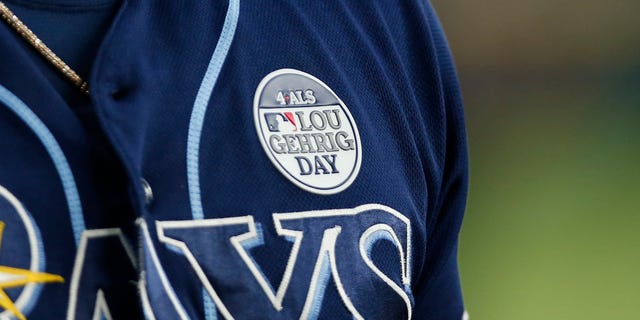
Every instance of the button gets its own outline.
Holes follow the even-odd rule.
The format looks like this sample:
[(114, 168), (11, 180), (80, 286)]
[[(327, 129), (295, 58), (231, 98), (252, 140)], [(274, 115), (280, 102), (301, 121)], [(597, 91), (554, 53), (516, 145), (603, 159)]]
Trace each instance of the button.
[(147, 206), (151, 204), (153, 202), (154, 198), (152, 189), (148, 181), (143, 178), (141, 178), (142, 189), (143, 189), (145, 199), (145, 203)]
[(125, 98), (128, 94), (130, 90), (126, 88), (121, 88), (111, 91), (109, 94), (113, 100), (121, 100)]
[(117, 100), (122, 100), (126, 98), (134, 91), (135, 87), (136, 86), (130, 85), (126, 85), (122, 84), (116, 85), (114, 84), (110, 90), (108, 92), (109, 96), (114, 100), (119, 101)]

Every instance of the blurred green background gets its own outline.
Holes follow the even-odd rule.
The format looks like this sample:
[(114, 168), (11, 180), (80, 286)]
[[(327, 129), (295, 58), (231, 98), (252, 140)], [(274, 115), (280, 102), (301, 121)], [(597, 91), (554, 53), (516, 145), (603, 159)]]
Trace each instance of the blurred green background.
[(465, 100), (470, 152), (471, 182), (468, 207), (461, 236), (460, 265), (465, 301), (472, 320), (529, 319), (640, 319), (640, 143), (640, 0), (589, 1), (581, 0), (432, 0), (447, 33), (457, 64)]

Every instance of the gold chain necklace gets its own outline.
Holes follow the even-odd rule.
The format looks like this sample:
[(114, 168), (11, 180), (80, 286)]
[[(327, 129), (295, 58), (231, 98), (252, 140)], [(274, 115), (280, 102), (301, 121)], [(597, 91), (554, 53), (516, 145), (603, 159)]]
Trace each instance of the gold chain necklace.
[(88, 83), (85, 81), (37, 37), (1, 0), (0, 2), (0, 17), (29, 43), (33, 47), (50, 63), (68, 79), (72, 83), (84, 93), (89, 95), (89, 90)]

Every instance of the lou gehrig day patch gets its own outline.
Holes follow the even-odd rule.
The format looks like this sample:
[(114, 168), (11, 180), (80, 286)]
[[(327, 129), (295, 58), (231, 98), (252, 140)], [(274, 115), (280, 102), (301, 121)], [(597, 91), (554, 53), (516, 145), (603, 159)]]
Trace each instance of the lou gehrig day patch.
[(355, 122), (348, 108), (329, 87), (320, 80), (309, 74), (293, 69), (281, 69), (268, 74), (259, 85), (254, 96), (254, 119), (258, 135), (266, 154), (280, 172), (294, 184), (309, 192), (326, 195), (340, 192), (350, 186), (357, 176), (361, 165), (362, 154), (360, 136)]

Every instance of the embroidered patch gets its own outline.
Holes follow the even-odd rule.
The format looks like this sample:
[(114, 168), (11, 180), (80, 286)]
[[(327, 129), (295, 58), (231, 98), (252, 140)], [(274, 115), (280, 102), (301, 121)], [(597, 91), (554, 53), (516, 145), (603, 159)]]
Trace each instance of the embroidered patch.
[(0, 255), (0, 297), (0, 319), (25, 319), (37, 300), (41, 290), (40, 286), (46, 283), (61, 282), (65, 280), (60, 276), (41, 272), (45, 267), (43, 245), (37, 225), (30, 215), (17, 198), (4, 187), (0, 186), (0, 251), (5, 253)]
[(326, 195), (338, 193), (350, 186), (357, 176), (361, 165), (362, 154), (360, 136), (355, 122), (348, 108), (325, 83), (311, 75), (294, 69), (281, 69), (268, 74), (259, 85), (254, 96), (254, 119), (258, 135), (266, 154), (280, 172), (293, 183), (309, 192)]

